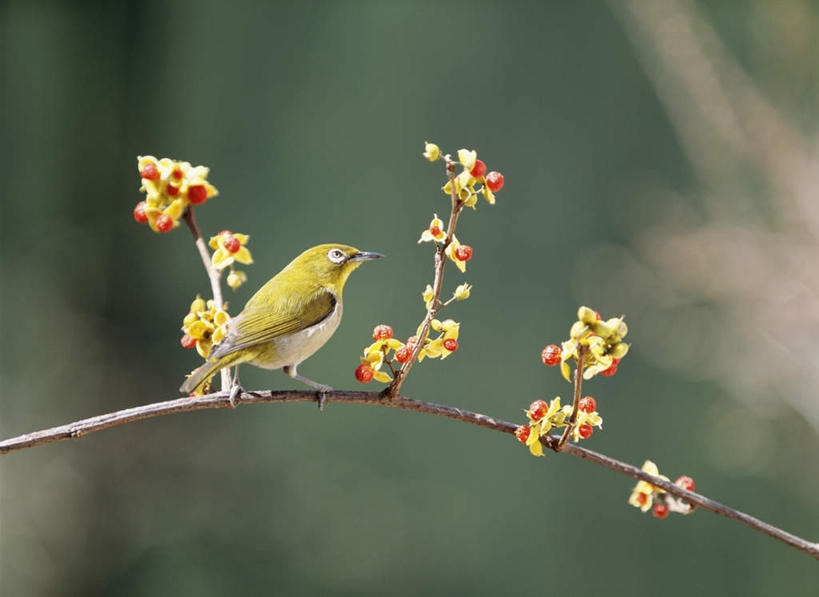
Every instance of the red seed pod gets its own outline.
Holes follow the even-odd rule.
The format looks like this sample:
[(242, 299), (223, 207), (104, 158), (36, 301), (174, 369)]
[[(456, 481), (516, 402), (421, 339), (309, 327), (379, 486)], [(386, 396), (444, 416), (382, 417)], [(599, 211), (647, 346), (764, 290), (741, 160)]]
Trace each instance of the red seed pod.
[(143, 224), (148, 221), (147, 215), (145, 213), (146, 202), (141, 200), (135, 207), (133, 211), (133, 215), (136, 222)]
[(372, 336), (375, 341), (381, 340), (385, 340), (389, 339), (393, 337), (393, 329), (389, 325), (383, 324), (378, 324), (373, 330)]
[(166, 191), (168, 195), (174, 197), (178, 195), (180, 190), (178, 186), (172, 184), (168, 184), (166, 188)]
[(370, 382), (373, 378), (374, 372), (371, 366), (367, 364), (361, 364), (355, 371), (355, 376), (358, 381), (362, 383), (366, 383)]
[(695, 487), (694, 481), (691, 477), (687, 476), (681, 476), (675, 481), (675, 485), (680, 487), (689, 491), (694, 491)]
[(224, 244), (227, 251), (232, 254), (238, 252), (241, 247), (241, 243), (235, 236), (229, 235), (225, 240)]
[(196, 345), (197, 339), (187, 334), (185, 334), (181, 339), (181, 345), (185, 348), (191, 348)]
[(590, 437), (593, 433), (593, 427), (587, 424), (584, 424), (579, 426), (579, 434), (581, 438), (586, 439)]
[(596, 402), (594, 398), (590, 396), (586, 396), (579, 401), (579, 410), (588, 413), (592, 413), (596, 411)]
[(177, 167), (172, 171), (171, 176), (176, 179), (180, 179), (183, 177), (183, 173), (181, 169), (182, 168)]
[(491, 192), (497, 192), (501, 190), (504, 185), (504, 178), (502, 174), (494, 171), (489, 173), (486, 177), (486, 185)]
[(204, 184), (197, 184), (189, 186), (187, 191), (188, 197), (191, 203), (195, 204), (199, 204), (204, 203), (207, 199), (207, 190)]
[(470, 172), (470, 174), (472, 177), (477, 179), (483, 176), (486, 172), (487, 168), (485, 163), (481, 159), (476, 159), (475, 164)]
[(663, 503), (659, 503), (653, 506), (653, 516), (659, 519), (663, 519), (667, 517), (669, 513), (669, 509), (667, 505)]
[(155, 223), (157, 229), (161, 232), (167, 232), (173, 228), (173, 221), (171, 217), (165, 214), (161, 214), (157, 219)]
[(395, 352), (395, 360), (400, 363), (405, 363), (410, 359), (412, 350), (409, 346), (405, 346), (398, 348)]
[(600, 373), (605, 376), (610, 376), (614, 375), (617, 371), (618, 365), (621, 359), (615, 358), (612, 362), (611, 366), (605, 370)]
[(543, 400), (534, 400), (530, 405), (528, 409), (529, 416), (534, 420), (537, 421), (541, 420), (546, 414), (548, 411), (549, 407), (548, 403)]
[(458, 350), (458, 344), (457, 340), (453, 339), (454, 338), (444, 339), (443, 345), (445, 349), (451, 352)]
[(153, 162), (147, 162), (139, 168), (139, 173), (141, 178), (149, 180), (158, 180), (160, 177), (160, 173), (158, 169), (157, 164)]
[(541, 358), (543, 363), (548, 366), (553, 366), (557, 364), (561, 361), (561, 349), (558, 345), (551, 344), (544, 348), (541, 354)]
[(460, 261), (467, 261), (471, 259), (473, 252), (472, 248), (468, 245), (461, 245), (456, 249), (455, 254), (456, 258)]
[(529, 438), (531, 431), (531, 427), (524, 425), (517, 427), (514, 433), (518, 441), (525, 444)]
[(435, 237), (439, 236), (440, 235), (442, 231), (441, 230), (437, 225), (434, 225), (429, 228), (430, 235), (431, 234)]

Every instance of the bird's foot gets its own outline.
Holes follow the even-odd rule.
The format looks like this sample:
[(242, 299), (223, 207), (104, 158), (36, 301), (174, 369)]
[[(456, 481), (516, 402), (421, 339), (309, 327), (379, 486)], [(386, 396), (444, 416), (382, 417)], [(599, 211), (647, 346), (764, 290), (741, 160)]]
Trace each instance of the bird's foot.
[(326, 401), (328, 395), (333, 392), (333, 388), (330, 386), (319, 384), (319, 387), (317, 389), (317, 406), (319, 411), (323, 411)]
[(240, 395), (244, 392), (244, 388), (236, 381), (232, 386), (230, 390), (229, 401), (230, 399), (230, 408), (234, 408), (237, 406)]

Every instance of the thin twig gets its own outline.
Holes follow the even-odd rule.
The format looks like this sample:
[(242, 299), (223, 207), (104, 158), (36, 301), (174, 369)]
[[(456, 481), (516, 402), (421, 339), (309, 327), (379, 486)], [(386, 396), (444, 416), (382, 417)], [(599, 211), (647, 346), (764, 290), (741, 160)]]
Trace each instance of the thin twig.
[[(154, 417), (195, 410), (231, 407), (230, 392), (221, 392), (203, 396), (183, 398), (140, 406), (85, 419), (64, 425), (0, 441), (0, 455), (40, 445), (83, 436), (104, 429)], [(574, 444), (568, 443), (562, 452), (594, 463), (636, 479), (643, 480), (668, 492), (699, 508), (713, 512), (737, 521), (819, 559), (819, 544), (812, 543), (735, 509), (729, 507), (697, 493), (687, 491), (669, 481), (651, 475), (636, 467)], [(379, 392), (333, 391), (322, 396), (326, 402), (378, 405), (440, 416), (511, 434), (515, 431), (518, 425), (482, 414), (445, 405), (418, 400), (398, 395), (388, 400)], [(269, 402), (314, 402), (320, 399), (314, 391), (259, 391), (241, 393), (236, 400), (236, 406)], [(560, 439), (554, 435), (540, 438), (547, 448)]]
[(384, 391), (384, 396), (391, 397), (397, 397), (405, 380), (423, 348), (432, 320), (440, 309), (438, 308), (446, 263), (446, 250), (452, 242), (460, 211), (463, 207), (463, 203), (457, 195), (455, 180), (455, 164), (447, 154), (445, 158), (447, 175), (450, 182), (451, 192), (451, 211), (446, 234), (442, 245), (436, 245), (434, 268), (433, 296), (419, 332), (416, 336), (417, 340), (410, 356), (395, 376), (392, 382)]
[(562, 451), (567, 443), (569, 437), (573, 430), (576, 423), (582, 384), (583, 364), (586, 348), (584, 345), (578, 345), (578, 354), (576, 367), (574, 373), (573, 410), (568, 424), (555, 448), (554, 446), (555, 451)]
[[(189, 205), (183, 215), (183, 219), (193, 235), (195, 242), (197, 248), (209, 279), (215, 305), (218, 310), (223, 310), (224, 306), (221, 288), (221, 274), (212, 264), (210, 255), (196, 223), (193, 210), (193, 205)], [(223, 391), (227, 391), (231, 384), (230, 380), (229, 369), (221, 369), (221, 382)]]

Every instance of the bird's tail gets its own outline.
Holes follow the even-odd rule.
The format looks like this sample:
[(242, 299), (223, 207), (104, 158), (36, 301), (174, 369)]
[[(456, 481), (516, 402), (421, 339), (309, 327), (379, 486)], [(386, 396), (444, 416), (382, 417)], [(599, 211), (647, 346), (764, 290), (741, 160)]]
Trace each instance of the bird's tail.
[(207, 361), (202, 365), (189, 374), (189, 376), (179, 389), (179, 391), (185, 394), (190, 394), (197, 391), (216, 373), (220, 370), (247, 359), (240, 353), (233, 353), (223, 357)]

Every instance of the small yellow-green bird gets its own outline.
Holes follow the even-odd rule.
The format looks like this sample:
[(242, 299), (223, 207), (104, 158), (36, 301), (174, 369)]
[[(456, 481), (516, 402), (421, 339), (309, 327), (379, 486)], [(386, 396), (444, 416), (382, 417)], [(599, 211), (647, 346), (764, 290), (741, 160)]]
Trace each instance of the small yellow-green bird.
[[(282, 368), (287, 375), (324, 393), (332, 389), (297, 374), (297, 366), (327, 342), (339, 325), (342, 315), (342, 290), (349, 276), (363, 261), (384, 257), (380, 253), (360, 251), (351, 246), (336, 244), (323, 244), (306, 250), (263, 286), (246, 304), (243, 310), (229, 322), (227, 335), (213, 350), (205, 364), (193, 371), (179, 390), (186, 394), (196, 391), (215, 373), (221, 369), (246, 362), (270, 370)], [(234, 379), (234, 386), (231, 396), (232, 402), (238, 393), (238, 381)]]

